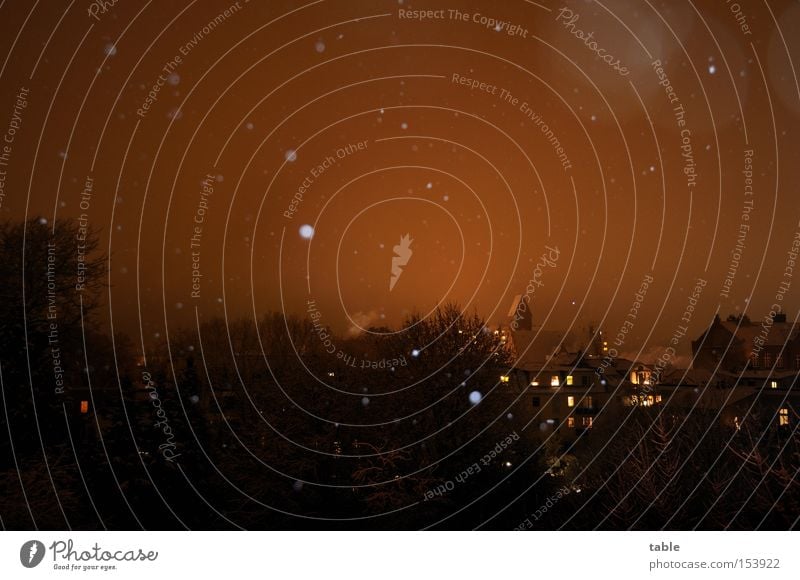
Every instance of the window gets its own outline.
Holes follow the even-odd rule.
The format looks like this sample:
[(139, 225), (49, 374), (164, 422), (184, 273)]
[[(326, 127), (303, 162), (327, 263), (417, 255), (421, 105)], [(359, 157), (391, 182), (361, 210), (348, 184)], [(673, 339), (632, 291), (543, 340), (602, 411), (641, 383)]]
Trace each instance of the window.
[(567, 427), (570, 428), (574, 428), (575, 426), (575, 418), (573, 417), (568, 417), (567, 420)]
[(764, 367), (767, 368), (771, 367), (772, 362), (772, 358), (770, 354), (765, 352), (763, 356)]
[(779, 412), (779, 425), (782, 426), (788, 426), (789, 424), (789, 417), (788, 408), (781, 408)]
[(560, 384), (560, 380), (558, 375), (553, 375), (551, 378), (551, 386), (556, 387), (558, 387)]
[(586, 396), (583, 402), (583, 406), (586, 408), (592, 408), (593, 406), (593, 400), (592, 396)]
[(573, 384), (573, 377), (572, 375), (568, 375), (566, 378), (566, 383), (568, 386), (572, 386)]
[(752, 368), (757, 369), (759, 368), (759, 360), (758, 355), (757, 353), (753, 353), (751, 357), (751, 364)]
[(770, 383), (770, 388), (773, 389), (777, 389), (778, 387), (778, 382), (774, 380), (773, 379)]
[(532, 400), (532, 406), (535, 407), (539, 407), (540, 405), (540, 397), (533, 397)]
[(508, 375), (501, 375), (500, 378), (500, 382), (503, 383), (508, 383), (510, 379)]
[(89, 409), (89, 402), (86, 400), (82, 400), (80, 403), (80, 413), (83, 414), (87, 414)]
[(593, 424), (593, 417), (591, 416), (584, 416), (582, 419), (582, 426), (585, 428), (591, 428)]
[(567, 399), (567, 406), (570, 407), (574, 407), (574, 396), (568, 396)]
[(776, 367), (782, 369), (784, 368), (784, 358), (783, 354), (778, 354), (776, 360)]
[(795, 369), (800, 370), (800, 354), (797, 354), (795, 357)]
[(662, 400), (662, 396), (660, 395), (656, 395), (655, 397), (655, 401), (656, 403), (660, 403)]
[(581, 382), (583, 386), (588, 386), (589, 384), (589, 377), (585, 375), (581, 377)]
[(531, 381), (530, 385), (536, 387), (540, 386), (539, 385), (539, 382), (534, 380), (535, 381)]

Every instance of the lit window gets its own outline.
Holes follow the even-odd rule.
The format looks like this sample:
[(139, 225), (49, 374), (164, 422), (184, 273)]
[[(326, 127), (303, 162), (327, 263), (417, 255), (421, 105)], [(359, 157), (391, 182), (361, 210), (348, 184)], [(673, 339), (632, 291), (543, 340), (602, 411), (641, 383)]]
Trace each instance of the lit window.
[(82, 400), (80, 403), (80, 413), (83, 414), (87, 414), (89, 409), (89, 402), (86, 400)]
[(572, 375), (568, 375), (566, 379), (566, 383), (568, 386), (572, 386), (573, 384), (573, 377)]
[(660, 395), (656, 395), (655, 397), (655, 401), (656, 403), (660, 403), (662, 400), (662, 396)]
[(556, 387), (558, 387), (560, 384), (560, 380), (558, 375), (553, 375), (551, 378), (551, 386)]
[(567, 399), (567, 403), (568, 407), (574, 407), (574, 396), (568, 396)]
[(536, 387), (539, 386), (539, 382), (537, 381), (532, 381), (531, 383), (531, 387), (532, 386)]
[(771, 390), (772, 389), (777, 389), (778, 387), (778, 382), (774, 380), (770, 383)]
[(788, 426), (789, 424), (789, 417), (788, 408), (781, 408), (779, 412), (779, 425), (782, 426)]
[(582, 426), (586, 428), (591, 428), (593, 424), (593, 417), (589, 416), (584, 416), (582, 419)]
[(509, 376), (507, 375), (501, 375), (500, 380), (500, 382), (504, 383), (508, 383), (509, 381)]
[(575, 418), (573, 417), (568, 417), (567, 420), (567, 427), (570, 428), (574, 428), (575, 426)]

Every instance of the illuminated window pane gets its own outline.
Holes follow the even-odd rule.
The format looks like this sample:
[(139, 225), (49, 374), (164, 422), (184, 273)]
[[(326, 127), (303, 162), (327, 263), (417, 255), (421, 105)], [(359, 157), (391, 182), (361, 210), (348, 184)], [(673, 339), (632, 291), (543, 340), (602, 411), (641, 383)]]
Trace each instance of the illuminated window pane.
[(573, 385), (573, 377), (572, 375), (568, 375), (566, 379), (566, 384), (569, 386)]
[(82, 400), (80, 403), (80, 413), (83, 414), (87, 414), (89, 409), (89, 402), (86, 400)]
[(773, 380), (772, 382), (771, 380), (770, 387), (773, 389), (777, 389), (778, 387), (778, 382)]
[(501, 375), (500, 380), (503, 383), (508, 383), (509, 381), (509, 376), (507, 375)]
[(568, 407), (573, 407), (574, 405), (574, 396), (568, 396), (567, 399), (567, 403)]
[(586, 428), (591, 428), (593, 424), (593, 417), (590, 416), (586, 416), (582, 418), (582, 426)]
[(789, 424), (789, 419), (788, 408), (781, 408), (779, 414), (779, 425), (782, 426), (788, 426)]
[(575, 426), (575, 418), (573, 417), (568, 417), (567, 420), (567, 427), (570, 428), (574, 428)]
[(551, 378), (551, 386), (558, 387), (560, 384), (560, 380), (558, 375), (553, 375)]

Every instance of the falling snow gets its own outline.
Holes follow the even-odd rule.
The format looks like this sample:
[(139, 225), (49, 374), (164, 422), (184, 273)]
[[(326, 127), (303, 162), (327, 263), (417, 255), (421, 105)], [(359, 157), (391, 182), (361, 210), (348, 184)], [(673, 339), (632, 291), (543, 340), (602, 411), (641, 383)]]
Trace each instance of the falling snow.
[(308, 224), (303, 224), (299, 229), (299, 233), (302, 238), (307, 239), (311, 239), (314, 234), (314, 228)]

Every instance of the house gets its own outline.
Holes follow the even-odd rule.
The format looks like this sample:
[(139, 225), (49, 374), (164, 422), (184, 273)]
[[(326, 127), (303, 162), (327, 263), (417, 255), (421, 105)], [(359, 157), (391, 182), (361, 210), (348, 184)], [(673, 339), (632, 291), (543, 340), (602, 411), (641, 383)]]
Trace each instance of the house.
[(605, 350), (602, 333), (591, 333), (587, 348), (572, 353), (565, 347), (564, 334), (535, 327), (530, 317), (517, 317), (519, 324), (511, 328), (514, 364), (499, 380), (509, 396), (524, 403), (525, 412), (545, 436), (556, 431), (566, 442), (587, 434), (598, 422), (617, 421), (634, 407), (660, 406), (689, 411), (694, 409), (715, 411), (721, 423), (739, 429), (745, 422), (787, 428), (797, 424), (800, 402), (796, 388), (800, 372), (800, 338), (797, 330), (781, 313), (756, 325), (745, 317), (730, 317), (724, 321), (717, 318), (709, 329), (693, 342), (694, 366), (688, 369), (670, 368), (661, 373), (643, 362), (610, 357)]
[(647, 391), (652, 370), (638, 363), (622, 359), (615, 360), (610, 365), (607, 360), (588, 355), (584, 352), (577, 353), (561, 352), (542, 362), (518, 359), (513, 367), (501, 380), (509, 394), (524, 400), (529, 413), (544, 435), (556, 431), (567, 441), (593, 428), (596, 421), (618, 416), (616, 412), (626, 406), (637, 404), (648, 405), (660, 402), (660, 395), (652, 391)]
[(747, 316), (730, 316), (724, 321), (717, 316), (711, 326), (696, 340), (692, 342), (693, 368), (715, 371), (719, 370), (733, 373), (743, 370), (748, 363), (751, 369), (767, 369), (781, 371), (800, 370), (800, 328), (788, 321), (785, 314), (779, 313), (754, 324)]
[(767, 427), (786, 428), (796, 425), (800, 408), (800, 394), (797, 390), (797, 383), (800, 373), (789, 371), (778, 373), (759, 369), (753, 370), (748, 368), (738, 373), (722, 371), (715, 373), (701, 369), (675, 369), (663, 375), (657, 387), (661, 403), (672, 408), (681, 408), (685, 410), (708, 410), (717, 412), (721, 424), (739, 429), (746, 424), (758, 430)]

